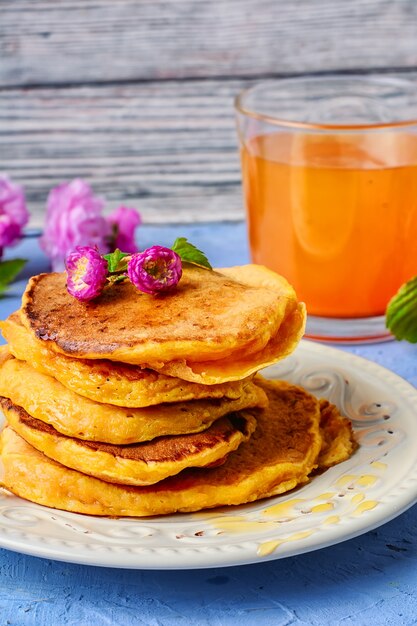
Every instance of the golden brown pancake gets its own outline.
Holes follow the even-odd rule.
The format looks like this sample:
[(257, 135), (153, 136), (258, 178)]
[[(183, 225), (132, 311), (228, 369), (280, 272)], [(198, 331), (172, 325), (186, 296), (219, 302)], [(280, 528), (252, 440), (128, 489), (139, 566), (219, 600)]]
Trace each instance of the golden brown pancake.
[(242, 391), (240, 398), (234, 399), (225, 398), (166, 404), (143, 408), (124, 408), (96, 402), (78, 395), (50, 376), (37, 372), (27, 363), (9, 356), (6, 346), (0, 350), (0, 394), (23, 408), (33, 417), (49, 424), (64, 435), (94, 441), (99, 441), (121, 445), (148, 441), (160, 436), (196, 433), (205, 430), (215, 421), (226, 414), (247, 408), (266, 406), (267, 400), (264, 390), (249, 381)]
[(28, 361), (33, 368), (42, 373), (51, 375), (73, 392), (98, 402), (126, 407), (145, 407), (170, 402), (179, 402), (207, 398), (222, 398), (237, 399), (241, 397), (249, 380), (239, 376), (242, 380), (207, 385), (184, 381), (146, 368), (102, 359), (96, 360), (75, 359), (55, 352), (48, 347), (48, 342), (37, 341), (33, 334), (21, 323), (19, 313), (16, 312), (0, 323), (2, 334), (8, 342), (10, 351), (17, 359)]
[(357, 447), (353, 435), (351, 423), (347, 418), (342, 418), (339, 413), (337, 408), (326, 400), (320, 400), (321, 420), (321, 426), (323, 442), (318, 461), (320, 470), (326, 469), (340, 462), (341, 459), (349, 458)]
[(22, 322), (39, 341), (45, 341), (53, 351), (80, 358), (93, 359), (101, 358), (141, 365), (159, 361), (165, 362), (182, 359), (192, 362), (217, 361), (238, 355), (243, 356), (253, 355), (263, 349), (277, 335), (282, 324), (297, 306), (294, 290), (285, 279), (261, 266), (249, 265), (240, 267), (209, 271), (193, 266), (184, 267), (182, 278), (175, 291), (166, 295), (152, 296), (140, 292), (128, 281), (106, 289), (95, 301), (81, 303), (66, 292), (66, 274), (41, 274), (30, 279), (22, 300)]
[(262, 369), (279, 361), (292, 353), (303, 335), (305, 329), (306, 313), (304, 304), (298, 304), (296, 308), (289, 314), (283, 322), (279, 332), (264, 348), (254, 355), (237, 354), (232, 358), (225, 359), (221, 361), (193, 362), (185, 360), (173, 361), (166, 363), (152, 363), (152, 367), (161, 373), (180, 378), (187, 381), (209, 385), (217, 384), (228, 381), (235, 381), (251, 375)]
[(150, 485), (176, 474), (188, 467), (202, 467), (220, 463), (243, 442), (248, 439), (256, 427), (256, 420), (253, 414), (249, 412), (234, 414), (219, 419), (206, 430), (196, 434), (161, 437), (145, 443), (122, 446), (82, 440), (65, 436), (49, 425), (30, 416), (25, 410), (4, 397), (0, 397), (0, 406), (10, 426), (27, 442), (50, 458), (68, 467), (112, 483), (131, 485)]
[[(262, 383), (270, 399), (269, 408), (260, 413), (256, 430), (250, 439), (231, 454), (223, 465), (208, 469), (190, 469), (150, 487), (126, 487), (110, 484), (69, 469), (49, 459), (28, 444), (8, 427), (2, 434), (2, 454), (5, 487), (17, 495), (40, 504), (70, 511), (98, 515), (123, 516), (143, 516), (192, 511), (219, 506), (241, 504), (285, 492), (307, 481), (310, 473), (317, 467), (322, 443), (322, 433), (327, 437), (328, 420), (324, 420), (322, 431), (320, 427), (321, 414), (318, 401), (300, 388), (276, 381)], [(351, 435), (341, 426), (346, 443), (343, 450), (338, 446), (339, 454), (337, 461), (343, 461), (354, 447), (349, 445)], [(334, 413), (333, 425), (344, 424), (344, 420)], [(336, 456), (329, 448), (327, 452), (336, 463)], [(338, 432), (333, 432), (332, 438), (337, 438)]]

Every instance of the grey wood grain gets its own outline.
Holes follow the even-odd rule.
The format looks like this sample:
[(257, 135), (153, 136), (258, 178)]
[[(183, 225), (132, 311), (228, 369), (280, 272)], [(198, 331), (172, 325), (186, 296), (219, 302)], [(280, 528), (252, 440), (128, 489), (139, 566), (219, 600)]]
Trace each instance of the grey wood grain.
[(41, 222), (48, 189), (57, 183), (79, 176), (87, 179), (98, 193), (107, 196), (109, 209), (123, 202), (140, 208), (147, 222), (201, 221), (244, 217), (232, 102), (234, 96), (253, 77), (322, 71), (396, 67), (410, 70), (417, 65), (417, 2), (381, 0), (285, 0), (174, 0), (94, 0), (0, 0), (0, 171), (5, 171), (25, 185), (35, 225)]
[(233, 97), (247, 82), (238, 80), (222, 81), (204, 81), (160, 82), (146, 84), (36, 89), (11, 89), (0, 93), (0, 171), (6, 171), (16, 180), (25, 185), (34, 224), (41, 224), (48, 189), (61, 182), (75, 177), (82, 177), (89, 181), (97, 193), (106, 196), (110, 208), (122, 203), (140, 208), (147, 222), (208, 221), (219, 219), (239, 219), (244, 216), (240, 185), (240, 172), (234, 121)]
[[(237, 140), (234, 119), (233, 100), (235, 95), (253, 81), (225, 80), (165, 81), (124, 85), (102, 85), (75, 87), (7, 89), (0, 93), (0, 171), (6, 171), (17, 181), (25, 185), (34, 225), (42, 224), (46, 198), (50, 188), (65, 180), (81, 177), (89, 181), (97, 194), (106, 196), (108, 210), (122, 203), (139, 208), (147, 223), (197, 222), (242, 219), (244, 214)], [(282, 99), (288, 103), (288, 92), (283, 88)], [(296, 103), (290, 100), (292, 111), (296, 113)], [(417, 82), (417, 74), (406, 74)], [(401, 109), (406, 105), (399, 101), (398, 105)], [(413, 113), (417, 105), (414, 101)]]
[(191, 77), (252, 76), (360, 68), (417, 67), (417, 2), (413, 0), (225, 0), (218, 1), (198, 0), (91, 0), (1, 0), (0, 5), (0, 85), (75, 83), (150, 79), (173, 79)]

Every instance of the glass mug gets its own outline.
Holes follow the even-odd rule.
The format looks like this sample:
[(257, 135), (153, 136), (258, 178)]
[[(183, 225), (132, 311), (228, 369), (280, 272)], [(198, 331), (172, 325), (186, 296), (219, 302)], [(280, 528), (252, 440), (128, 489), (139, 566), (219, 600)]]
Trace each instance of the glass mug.
[(307, 303), (308, 318), (306, 335), (312, 338), (337, 342), (376, 341), (389, 338), (384, 317), (386, 305), (402, 283), (417, 273), (417, 87), (412, 83), (401, 79), (344, 76), (288, 79), (263, 82), (241, 93), (236, 100), (237, 124), (240, 143), (243, 184), (246, 203), (250, 249), (253, 261), (267, 266), (286, 277), (296, 290), (298, 297)]

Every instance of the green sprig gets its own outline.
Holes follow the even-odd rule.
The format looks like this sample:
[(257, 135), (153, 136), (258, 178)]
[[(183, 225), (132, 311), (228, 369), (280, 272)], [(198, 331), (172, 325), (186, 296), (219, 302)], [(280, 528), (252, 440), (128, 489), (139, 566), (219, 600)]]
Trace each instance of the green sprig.
[(206, 256), (203, 252), (198, 249), (185, 238), (181, 237), (176, 239), (171, 249), (179, 255), (182, 261), (192, 264), (205, 269), (212, 270), (212, 267)]
[(113, 252), (102, 256), (107, 261), (109, 273), (116, 273), (126, 271), (127, 267), (127, 262), (126, 257), (130, 256), (129, 254), (123, 253), (120, 249), (116, 248)]

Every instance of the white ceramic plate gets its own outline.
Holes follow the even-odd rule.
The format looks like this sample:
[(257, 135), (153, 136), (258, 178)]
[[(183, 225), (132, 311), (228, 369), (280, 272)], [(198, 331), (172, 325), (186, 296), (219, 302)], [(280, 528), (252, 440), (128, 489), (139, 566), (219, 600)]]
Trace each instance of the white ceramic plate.
[(360, 447), (351, 459), (314, 478), (309, 484), (288, 494), (245, 506), (224, 508), (195, 514), (182, 514), (157, 518), (112, 520), (62, 512), (27, 502), (0, 490), (0, 546), (23, 553), (75, 563), (126, 568), (151, 569), (181, 569), (238, 565), (291, 556), (335, 544), (363, 533), (397, 516), (417, 501), (417, 391), (402, 379), (380, 366), (345, 352), (310, 342), (302, 342), (293, 355), (280, 364), (264, 371), (265, 376), (283, 378), (301, 385), (319, 397), (325, 397), (336, 404), (352, 421)]

